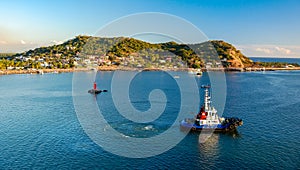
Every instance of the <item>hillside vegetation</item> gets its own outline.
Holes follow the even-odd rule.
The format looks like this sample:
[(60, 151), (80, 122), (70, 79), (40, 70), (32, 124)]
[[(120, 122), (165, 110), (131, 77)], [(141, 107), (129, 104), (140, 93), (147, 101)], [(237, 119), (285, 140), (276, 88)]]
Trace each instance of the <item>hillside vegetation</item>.
[(180, 44), (173, 42), (154, 44), (131, 38), (122, 37), (110, 38), (83, 36), (78, 36), (73, 39), (67, 41), (61, 44), (46, 47), (42, 47), (16, 54), (12, 54), (0, 55), (3, 57), (0, 61), (0, 69), (5, 69), (12, 68), (19, 69), (34, 68), (38, 69), (43, 68), (62, 68), (85, 67), (89, 65), (111, 65), (131, 67), (154, 68), (174, 68), (187, 67), (194, 68), (217, 67), (234, 67), (241, 68), (268, 65), (264, 63), (255, 63), (244, 55), (232, 45), (223, 41), (211, 41), (195, 44)]

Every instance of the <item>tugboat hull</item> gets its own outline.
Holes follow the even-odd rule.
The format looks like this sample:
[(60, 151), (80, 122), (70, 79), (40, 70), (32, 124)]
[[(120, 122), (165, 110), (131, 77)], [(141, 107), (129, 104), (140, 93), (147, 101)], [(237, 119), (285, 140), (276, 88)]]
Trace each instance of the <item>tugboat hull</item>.
[[(196, 123), (192, 123), (195, 121), (192, 119), (189, 120), (187, 119), (180, 122), (180, 128), (182, 131), (199, 132), (229, 132), (236, 131), (238, 126), (241, 126), (243, 123), (241, 119), (235, 118), (229, 118), (224, 121), (226, 122), (222, 124), (212, 125), (197, 125)], [(228, 120), (227, 122), (225, 121)]]

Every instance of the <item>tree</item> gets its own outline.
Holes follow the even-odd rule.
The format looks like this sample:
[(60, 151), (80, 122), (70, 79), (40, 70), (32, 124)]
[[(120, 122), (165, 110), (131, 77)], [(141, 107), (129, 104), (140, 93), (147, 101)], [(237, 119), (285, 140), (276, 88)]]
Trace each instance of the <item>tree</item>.
[(57, 68), (63, 68), (63, 64), (60, 62), (57, 63)]

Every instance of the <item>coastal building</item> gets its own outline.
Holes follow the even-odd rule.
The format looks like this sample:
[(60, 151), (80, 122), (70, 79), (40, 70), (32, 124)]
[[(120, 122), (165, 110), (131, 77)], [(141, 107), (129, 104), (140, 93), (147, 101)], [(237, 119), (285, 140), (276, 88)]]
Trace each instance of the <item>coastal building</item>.
[(159, 60), (159, 63), (163, 64), (166, 63), (166, 60)]
[(211, 62), (207, 62), (209, 63), (206, 63), (206, 68), (212, 68), (212, 64), (213, 65)]
[(290, 65), (286, 65), (285, 68), (294, 68), (296, 66)]
[(221, 62), (217, 62), (215, 63), (218, 68), (221, 68), (222, 67), (222, 63)]

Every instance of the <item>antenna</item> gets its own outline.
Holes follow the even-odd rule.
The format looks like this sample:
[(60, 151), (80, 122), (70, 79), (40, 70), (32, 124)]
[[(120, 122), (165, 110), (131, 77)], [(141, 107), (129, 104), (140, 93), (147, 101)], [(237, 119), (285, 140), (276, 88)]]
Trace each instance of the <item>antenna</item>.
[(211, 87), (210, 89), (210, 94), (211, 100), (213, 98), (212, 89)]

